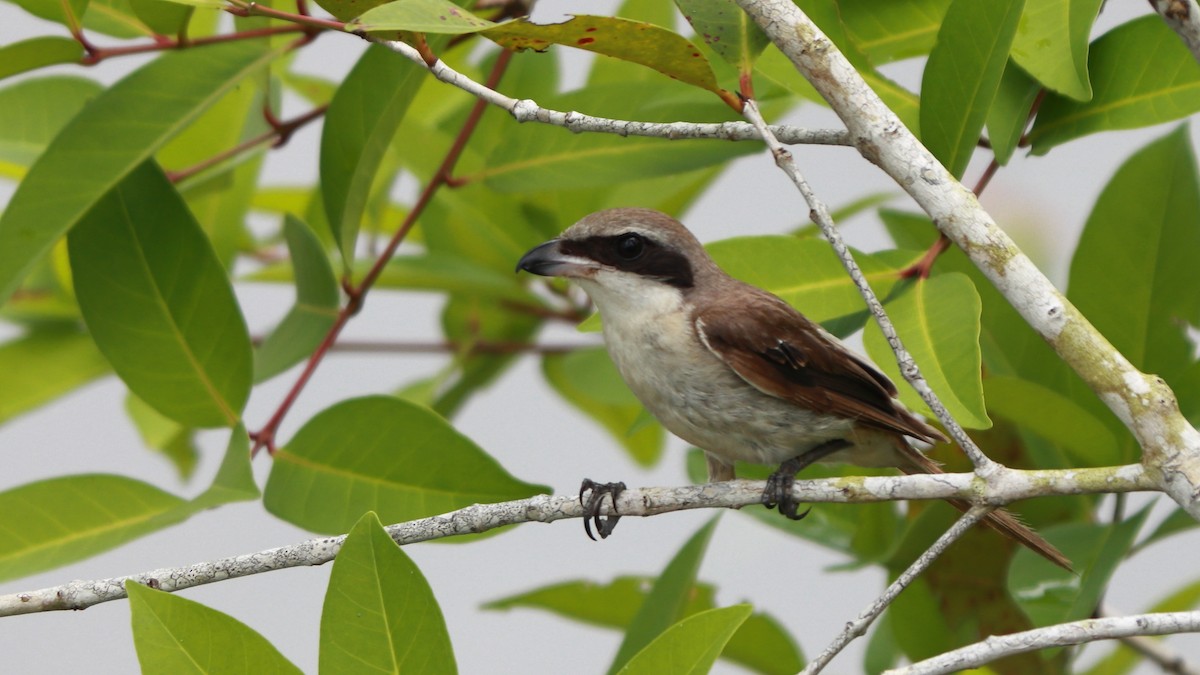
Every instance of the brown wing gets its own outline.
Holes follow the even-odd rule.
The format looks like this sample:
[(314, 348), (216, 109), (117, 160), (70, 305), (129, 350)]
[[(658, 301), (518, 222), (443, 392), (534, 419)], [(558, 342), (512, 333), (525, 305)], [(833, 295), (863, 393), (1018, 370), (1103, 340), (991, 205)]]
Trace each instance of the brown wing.
[(693, 324), (701, 341), (746, 381), (761, 391), (808, 409), (821, 410), (843, 417), (855, 419), (869, 426), (910, 436), (929, 442), (946, 441), (943, 435), (897, 403), (895, 387), (890, 380), (819, 327), (777, 297), (745, 285), (739, 293), (723, 294), (725, 300), (705, 304), (693, 317)]

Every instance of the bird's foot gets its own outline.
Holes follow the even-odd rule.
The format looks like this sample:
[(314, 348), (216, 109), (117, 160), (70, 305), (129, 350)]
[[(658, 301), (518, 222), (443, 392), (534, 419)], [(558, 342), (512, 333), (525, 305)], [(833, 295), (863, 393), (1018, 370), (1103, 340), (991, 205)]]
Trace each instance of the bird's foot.
[[(607, 538), (614, 529), (621, 516), (616, 514), (617, 510), (617, 499), (626, 486), (623, 482), (605, 483), (597, 483), (589, 479), (584, 479), (581, 485), (579, 499), (584, 511), (584, 527), (588, 537), (595, 541), (591, 527), (593, 522), (601, 539)], [(609, 496), (612, 506), (613, 515), (602, 518), (600, 508), (605, 495)], [(584, 501), (584, 493), (589, 493), (588, 500)]]
[(792, 492), (796, 474), (808, 466), (830, 455), (851, 445), (849, 441), (842, 439), (833, 439), (817, 446), (798, 456), (782, 462), (779, 468), (769, 476), (763, 494), (763, 503), (768, 509), (778, 506), (780, 513), (792, 520), (800, 520), (807, 516), (811, 508), (798, 512), (800, 503), (796, 500)]
[(768, 477), (766, 487), (763, 493), (763, 503), (769, 509), (778, 506), (780, 513), (792, 520), (800, 520), (807, 516), (811, 508), (807, 509), (803, 513), (798, 513), (799, 505), (792, 492), (796, 473), (803, 468), (800, 456), (781, 463), (780, 467)]

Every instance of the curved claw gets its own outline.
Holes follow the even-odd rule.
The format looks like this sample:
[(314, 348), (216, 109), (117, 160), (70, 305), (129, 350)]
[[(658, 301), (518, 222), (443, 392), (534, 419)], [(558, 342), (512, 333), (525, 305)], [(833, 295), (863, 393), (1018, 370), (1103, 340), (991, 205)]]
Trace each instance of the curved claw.
[[(585, 531), (589, 538), (596, 541), (591, 528), (593, 523), (601, 539), (607, 538), (612, 532), (621, 516), (617, 514), (617, 497), (627, 488), (623, 482), (605, 483), (601, 484), (585, 478), (580, 487), (579, 499), (584, 512), (584, 525)], [(602, 517), (600, 507), (605, 495), (609, 495), (612, 506), (611, 510), (613, 515)], [(590, 491), (590, 495), (585, 503), (584, 494)]]

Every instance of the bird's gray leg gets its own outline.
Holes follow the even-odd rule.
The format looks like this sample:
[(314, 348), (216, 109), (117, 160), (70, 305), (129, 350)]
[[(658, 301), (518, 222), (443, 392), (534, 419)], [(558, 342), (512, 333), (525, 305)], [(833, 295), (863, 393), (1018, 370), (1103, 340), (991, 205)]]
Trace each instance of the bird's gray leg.
[[(590, 529), (593, 522), (601, 539), (607, 538), (615, 528), (620, 515), (612, 515), (602, 519), (600, 513), (600, 507), (605, 494), (610, 497), (613, 514), (617, 512), (617, 499), (626, 486), (623, 482), (605, 483), (601, 484), (588, 479), (584, 479), (581, 486), (579, 497), (580, 502), (583, 507), (585, 532), (593, 541), (597, 540)], [(586, 503), (584, 499), (584, 492), (590, 493)]]
[(792, 495), (792, 489), (798, 472), (833, 453), (852, 445), (849, 441), (842, 439), (833, 439), (817, 446), (798, 456), (781, 463), (780, 467), (768, 477), (767, 484), (763, 494), (763, 503), (768, 508), (773, 508), (778, 504), (780, 513), (793, 520), (803, 519), (811, 509), (807, 509), (802, 513), (797, 513), (799, 504)]

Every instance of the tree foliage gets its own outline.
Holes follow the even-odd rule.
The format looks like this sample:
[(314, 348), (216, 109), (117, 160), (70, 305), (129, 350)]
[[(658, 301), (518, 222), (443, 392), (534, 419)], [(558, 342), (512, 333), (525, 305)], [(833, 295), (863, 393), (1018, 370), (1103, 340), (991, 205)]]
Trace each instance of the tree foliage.
[[(535, 474), (515, 477), (488, 453), (488, 438), (468, 438), (453, 427), (455, 415), (478, 391), (497, 386), (546, 324), (583, 321), (590, 309), (562, 285), (510, 275), (519, 255), (592, 210), (632, 204), (682, 214), (741, 156), (761, 152), (761, 143), (580, 133), (500, 115), (379, 43), (370, 46), (344, 78), (324, 81), (294, 69), (311, 40), (399, 40), (481, 82), (504, 75), (499, 90), (550, 109), (639, 122), (735, 122), (742, 96), (755, 98), (770, 118), (823, 105), (782, 54), (731, 0), (629, 0), (612, 16), (581, 16), (546, 26), (525, 19), (519, 2), (460, 7), (445, 0), (325, 1), (315, 18), (303, 2), (223, 0), (11, 0), (49, 27), (0, 48), (0, 176), (16, 188), (0, 216), (0, 314), (8, 336), (0, 347), (0, 424), (55, 401), (99, 378), (118, 378), (128, 389), (128, 422), (186, 478), (196, 460), (193, 439), (203, 429), (227, 429), (228, 452), (212, 487), (192, 501), (126, 476), (65, 473), (0, 492), (0, 579), (11, 580), (83, 559), (230, 502), (259, 499), (271, 515), (315, 533), (351, 532), (333, 571), (321, 619), (320, 670), (455, 671), (454, 650), (432, 588), (378, 525), (546, 493)], [(982, 162), (999, 171), (1019, 154), (1043, 155), (1083, 137), (1181, 120), (1200, 110), (1200, 64), (1164, 21), (1150, 14), (1095, 34), (1099, 0), (798, 0), (800, 4), (925, 145), (958, 177)], [(892, 245), (858, 258), (932, 386), (988, 455), (1006, 464), (1046, 469), (1136, 463), (1139, 451), (1132, 434), (1026, 324), (959, 249), (923, 264), (939, 233), (923, 213), (863, 197), (858, 207), (885, 227)], [(1200, 422), (1200, 360), (1188, 329), (1200, 326), (1200, 290), (1193, 260), (1200, 249), (1200, 187), (1189, 129), (1179, 125), (1131, 154), (1100, 192), (1071, 260), (1067, 296), (1136, 367), (1166, 379), (1192, 423)], [(1145, 547), (1197, 524), (1182, 511), (1151, 528), (1145, 510), (1109, 518), (1095, 496), (1019, 503), (1014, 509), (1072, 558), (1078, 574), (1065, 573), (986, 532), (972, 532), (894, 604), (872, 635), (864, 668), (873, 671), (1003, 633), (1092, 616), (1115, 569)], [(756, 672), (795, 672), (814, 643), (747, 605), (719, 608), (698, 571), (713, 524), (708, 524), (656, 578), (563, 582), (491, 602), (490, 608), (530, 607), (625, 633), (610, 673), (705, 672), (719, 656)], [(368, 296), (414, 292), (439, 293), (446, 366), (431, 377), (413, 372), (394, 391), (343, 400), (304, 421), (289, 439), (276, 433), (291, 404)], [(760, 233), (712, 243), (709, 251), (731, 274), (776, 293), (839, 336), (864, 331), (866, 352), (899, 382), (894, 358), (834, 255), (808, 226), (787, 234)], [(151, 589), (130, 587), (133, 640), (144, 670), (289, 671), (295, 667), (253, 629), (213, 609)], [(948, 508), (885, 503), (825, 505), (800, 524), (754, 508), (725, 520), (728, 528), (753, 518), (895, 576), (948, 527)], [(539, 353), (546, 384), (612, 436), (612, 448), (647, 466), (681, 459), (662, 452), (667, 434), (640, 407), (600, 349)], [(263, 156), (317, 119), (323, 123), (314, 184), (284, 189), (261, 182)], [(251, 281), (293, 289), (296, 301), (272, 329), (253, 336), (236, 289)], [(997, 672), (1061, 672), (1074, 654), (1054, 649), (997, 662)], [(556, 53), (569, 48), (597, 53), (580, 88), (562, 91)], [(79, 67), (135, 54), (152, 56), (111, 86), (98, 84)], [(919, 92), (892, 81), (881, 68), (909, 58), (924, 59)], [(271, 381), (295, 382), (267, 419), (244, 416), (248, 402), (279, 396)], [(1135, 662), (1120, 649), (1103, 657), (1095, 672), (1126, 672)], [(251, 456), (272, 466), (261, 495), (250, 473)], [(392, 186), (404, 178), (420, 185), (417, 196), (397, 200)], [(1189, 585), (1162, 605), (1177, 609), (1196, 604)], [(951, 470), (966, 464), (949, 445), (933, 452)], [(309, 107), (293, 118), (280, 115), (285, 93)], [(860, 468), (816, 468), (809, 475), (859, 475)], [(902, 386), (907, 405), (928, 412), (914, 392)], [(742, 467), (740, 476), (763, 476), (766, 467)], [(688, 460), (693, 477), (703, 474), (695, 452)]]

